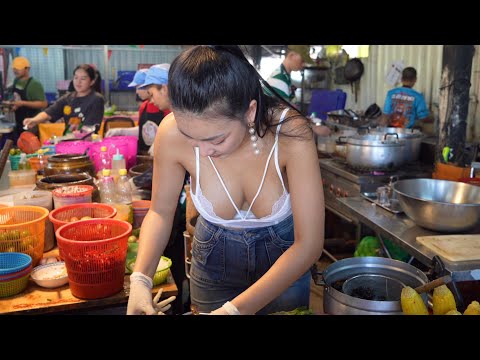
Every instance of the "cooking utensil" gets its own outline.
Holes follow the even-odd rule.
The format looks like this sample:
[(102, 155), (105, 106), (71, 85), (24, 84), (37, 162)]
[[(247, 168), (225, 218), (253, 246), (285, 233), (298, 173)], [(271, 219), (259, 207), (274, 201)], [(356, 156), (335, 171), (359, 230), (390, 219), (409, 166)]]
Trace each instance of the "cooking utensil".
[(350, 82), (352, 91), (355, 95), (355, 102), (357, 102), (357, 96), (358, 86), (359, 80), (363, 74), (364, 70), (364, 66), (362, 62), (359, 58), (353, 58), (348, 61), (345, 66), (344, 71), (344, 76), (346, 80)]
[(452, 277), (450, 275), (446, 275), (441, 277), (415, 288), (415, 291), (420, 294), (425, 293), (423, 292), (428, 292), (439, 286), (448, 284), (452, 281)]
[(342, 287), (343, 293), (358, 298), (367, 300), (386, 301), (396, 301), (400, 300), (401, 292), (405, 284), (394, 278), (379, 274), (361, 274), (348, 279), (344, 283)]
[(402, 208), (408, 217), (410, 217), (417, 224), (428, 229), (439, 232), (454, 232), (458, 233), (473, 229), (476, 226), (480, 224), (480, 187), (460, 182), (435, 179), (421, 179), (410, 179), (400, 180), (392, 184), (392, 188), (396, 194)]
[[(375, 274), (393, 278), (408, 286), (415, 288), (428, 282), (427, 276), (417, 268), (409, 264), (397, 260), (380, 257), (353, 257), (339, 260), (326, 268), (319, 276), (312, 273), (315, 284), (324, 286), (323, 301), (324, 312), (331, 315), (400, 315), (402, 312), (400, 301), (385, 301), (367, 300), (353, 297), (343, 293), (342, 289), (343, 281), (357, 275), (364, 274)], [(427, 295), (421, 295), (425, 302), (427, 301)], [(321, 276), (322, 280), (318, 281)]]
[(357, 135), (347, 138), (347, 142), (346, 159), (348, 164), (353, 167), (373, 169), (371, 170), (393, 169), (403, 165), (406, 161), (406, 155), (404, 150), (405, 144), (405, 140), (398, 140), (393, 137), (386, 137), (387, 134), (383, 135)]

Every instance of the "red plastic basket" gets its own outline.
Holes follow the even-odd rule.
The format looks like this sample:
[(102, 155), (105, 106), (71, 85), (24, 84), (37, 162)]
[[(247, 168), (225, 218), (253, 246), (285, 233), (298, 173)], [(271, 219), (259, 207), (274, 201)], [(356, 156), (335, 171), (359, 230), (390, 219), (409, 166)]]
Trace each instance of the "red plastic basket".
[(101, 203), (78, 203), (80, 204), (75, 204), (63, 206), (50, 212), (49, 217), (50, 221), (54, 224), (54, 230), (56, 231), (63, 225), (70, 223), (71, 218), (75, 216), (79, 220), (83, 217), (88, 216), (92, 218), (114, 218), (117, 212), (116, 208), (110, 205)]
[(84, 299), (97, 299), (110, 296), (122, 290), (124, 281), (125, 264), (127, 251), (127, 240), (132, 231), (132, 226), (126, 221), (104, 218), (88, 220), (65, 224), (56, 231), (57, 242), (66, 265), (71, 292), (74, 296)]

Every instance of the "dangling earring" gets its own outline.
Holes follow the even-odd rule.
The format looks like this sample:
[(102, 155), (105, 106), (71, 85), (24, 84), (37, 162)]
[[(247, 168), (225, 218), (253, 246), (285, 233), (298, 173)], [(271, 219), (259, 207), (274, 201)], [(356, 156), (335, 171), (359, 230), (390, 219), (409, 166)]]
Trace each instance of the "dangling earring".
[(260, 151), (257, 144), (258, 138), (255, 133), (254, 123), (252, 122), (250, 123), (248, 123), (249, 130), (248, 130), (250, 135), (250, 139), (252, 142), (252, 147), (253, 145), (255, 155), (259, 155)]

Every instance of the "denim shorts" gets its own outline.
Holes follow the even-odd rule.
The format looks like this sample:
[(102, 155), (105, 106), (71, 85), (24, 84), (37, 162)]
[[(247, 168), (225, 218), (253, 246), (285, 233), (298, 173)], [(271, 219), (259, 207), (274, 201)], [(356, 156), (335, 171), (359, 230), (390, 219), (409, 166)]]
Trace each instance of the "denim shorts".
[[(293, 244), (294, 236), (293, 216), (291, 215), (278, 224), (268, 227), (244, 229), (231, 229), (213, 224), (207, 221), (200, 216), (197, 221), (192, 246), (192, 261), (190, 273), (190, 287), (191, 303), (197, 305), (200, 312), (209, 312), (220, 308), (226, 301), (230, 301), (249, 287), (265, 274), (280, 256)], [(310, 272), (309, 270), (278, 297), (258, 312), (257, 315), (268, 314), (279, 311), (289, 311), (301, 306), (309, 307), (310, 283)]]

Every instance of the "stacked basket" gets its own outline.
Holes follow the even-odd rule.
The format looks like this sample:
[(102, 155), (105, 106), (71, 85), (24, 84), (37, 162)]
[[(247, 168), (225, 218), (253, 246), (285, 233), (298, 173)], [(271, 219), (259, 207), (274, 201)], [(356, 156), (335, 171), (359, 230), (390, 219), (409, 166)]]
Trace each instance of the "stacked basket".
[(29, 277), (32, 270), (32, 258), (26, 254), (14, 252), (10, 252), (6, 253), (0, 253), (0, 298), (5, 297), (12, 296), (24, 291), (28, 284)]

